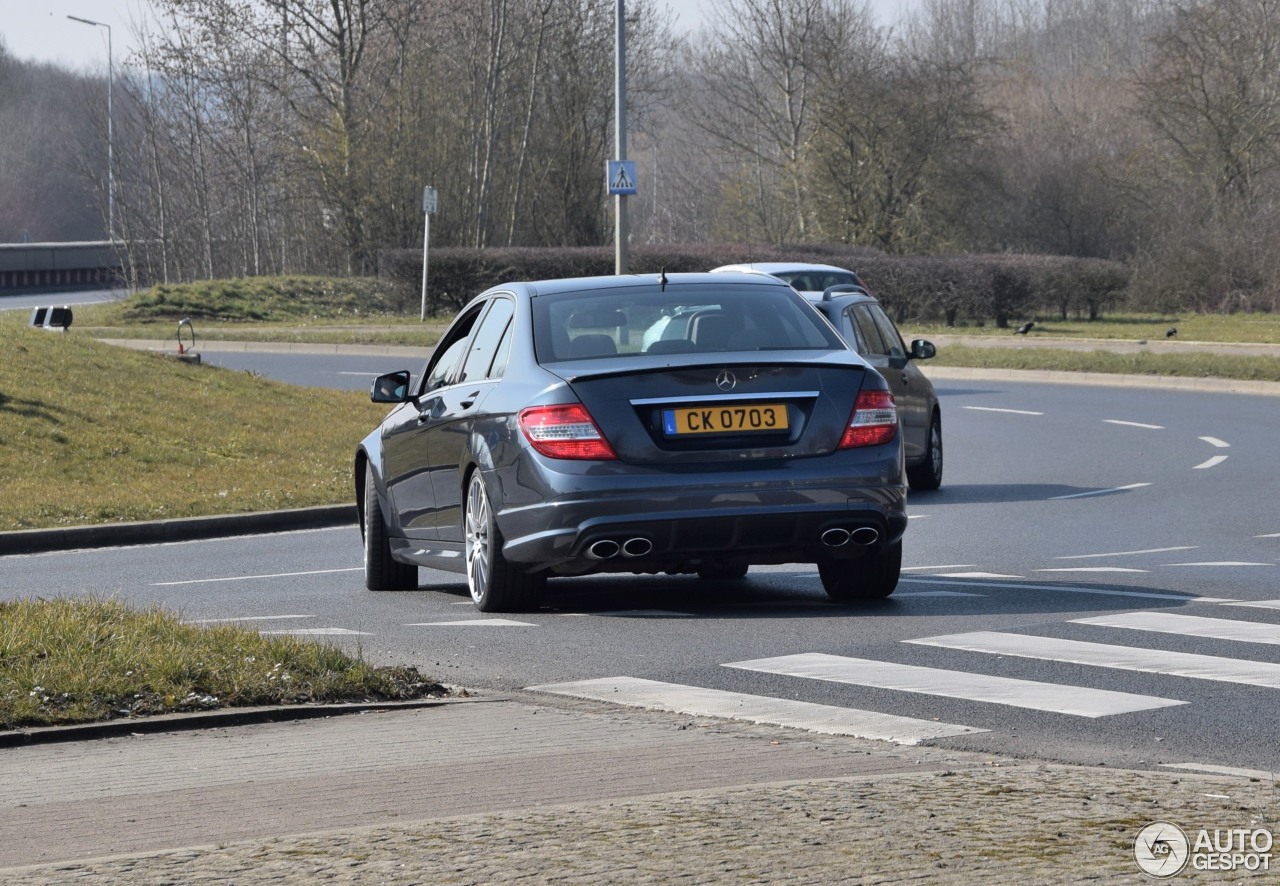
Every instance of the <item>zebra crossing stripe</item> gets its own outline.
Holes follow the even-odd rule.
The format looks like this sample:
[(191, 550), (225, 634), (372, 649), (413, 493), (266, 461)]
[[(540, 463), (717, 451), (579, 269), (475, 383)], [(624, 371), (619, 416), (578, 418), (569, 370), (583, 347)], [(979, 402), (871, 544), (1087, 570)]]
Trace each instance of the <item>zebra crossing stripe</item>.
[(1093, 718), (1185, 704), (1181, 701), (1114, 691), (1039, 682), (1011, 678), (817, 653), (805, 653), (726, 664), (726, 667), (876, 688), (984, 702)]
[(981, 631), (903, 641), (915, 644), (1042, 660), (1054, 661), (1271, 688), (1280, 688), (1280, 665), (1270, 663), (1160, 650), (1136, 648), (1054, 638)]
[(913, 745), (925, 740), (986, 732), (982, 729), (862, 710), (681, 685), (630, 677), (617, 677), (527, 687), (531, 690), (702, 717), (713, 717), (795, 728), (824, 734), (841, 735)]
[(1187, 636), (1265, 644), (1280, 645), (1280, 625), (1193, 616), (1161, 612), (1140, 612), (1133, 613), (1076, 619), (1072, 623), (1146, 631), (1176, 634)]

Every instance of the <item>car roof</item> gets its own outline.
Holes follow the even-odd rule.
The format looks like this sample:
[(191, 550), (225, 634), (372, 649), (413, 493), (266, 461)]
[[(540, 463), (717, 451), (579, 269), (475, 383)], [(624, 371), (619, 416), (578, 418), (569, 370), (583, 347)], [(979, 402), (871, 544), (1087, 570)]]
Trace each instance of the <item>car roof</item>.
[(712, 273), (718, 273), (734, 271), (761, 274), (770, 274), (809, 271), (839, 272), (853, 274), (857, 276), (855, 272), (849, 269), (826, 264), (795, 262), (754, 262), (726, 265), (713, 269)]
[[(621, 290), (636, 287), (652, 287), (660, 285), (661, 274), (627, 274), (610, 276), (582, 277), (506, 283), (493, 287), (489, 291), (522, 291), (531, 297), (535, 297), (569, 292)], [(757, 286), (783, 286), (789, 288), (785, 282), (777, 278), (757, 273), (743, 273), (731, 274), (704, 272), (666, 273), (667, 286), (709, 286), (722, 287), (727, 283), (734, 283)]]

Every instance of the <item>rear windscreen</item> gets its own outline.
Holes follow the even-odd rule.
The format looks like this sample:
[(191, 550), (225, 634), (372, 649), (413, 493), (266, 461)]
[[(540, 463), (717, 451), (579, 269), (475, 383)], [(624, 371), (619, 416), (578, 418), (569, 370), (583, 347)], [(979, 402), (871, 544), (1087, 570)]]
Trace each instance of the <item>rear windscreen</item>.
[(641, 354), (696, 354), (737, 351), (846, 349), (842, 341), (814, 310), (790, 289), (779, 286), (727, 286), (668, 286), (665, 292), (653, 288), (632, 287), (541, 296), (533, 300), (536, 353), (540, 363)]

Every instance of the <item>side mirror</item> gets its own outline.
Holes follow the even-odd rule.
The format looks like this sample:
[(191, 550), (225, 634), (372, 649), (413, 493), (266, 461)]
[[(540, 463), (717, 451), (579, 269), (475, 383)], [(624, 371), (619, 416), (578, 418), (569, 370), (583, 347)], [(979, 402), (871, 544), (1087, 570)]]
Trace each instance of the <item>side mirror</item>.
[(936, 354), (936, 348), (934, 344), (926, 340), (918, 339), (911, 342), (911, 354), (913, 358), (922, 360), (933, 358)]
[(399, 371), (379, 376), (373, 380), (370, 393), (371, 401), (377, 403), (397, 404), (406, 402), (410, 399), (409, 394), (409, 387), (411, 376), (410, 371)]

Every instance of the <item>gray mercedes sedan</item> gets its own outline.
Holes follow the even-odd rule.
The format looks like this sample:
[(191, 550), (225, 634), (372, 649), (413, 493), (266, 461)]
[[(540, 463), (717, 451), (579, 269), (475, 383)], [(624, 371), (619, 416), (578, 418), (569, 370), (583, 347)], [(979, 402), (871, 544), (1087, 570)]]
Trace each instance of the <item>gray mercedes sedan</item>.
[(536, 609), (548, 578), (605, 572), (694, 574), (711, 579), (740, 579), (753, 564), (815, 563), (828, 597), (841, 602), (883, 599), (898, 585), (906, 517), (903, 449), (893, 395), (886, 383), (794, 289), (777, 279), (757, 274), (707, 273), (571, 279), (498, 285), (472, 300), (450, 325), (420, 375), (398, 371), (374, 379), (371, 398), (393, 408), (354, 453), (354, 487), (363, 538), (366, 587), (372, 590), (415, 589), (420, 565), (465, 574), (475, 606), (486, 612)]

